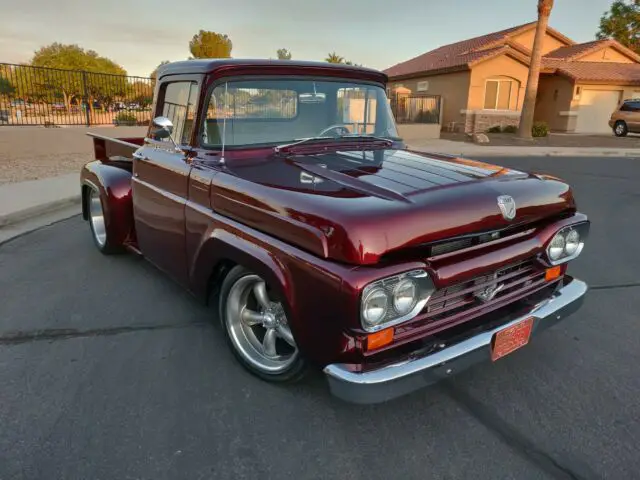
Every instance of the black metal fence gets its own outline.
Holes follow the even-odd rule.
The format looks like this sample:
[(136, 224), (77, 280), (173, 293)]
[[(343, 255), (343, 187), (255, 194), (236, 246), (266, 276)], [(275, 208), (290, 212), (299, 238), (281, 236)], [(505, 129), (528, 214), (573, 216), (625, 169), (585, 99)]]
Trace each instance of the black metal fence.
[(390, 102), (397, 124), (425, 123), (430, 124), (437, 124), (440, 122), (441, 100), (441, 96), (427, 95), (416, 95), (398, 94), (391, 97)]
[(153, 79), (144, 77), (125, 76), (74, 70), (69, 70), (0, 63), (0, 125), (43, 125), (47, 126), (62, 125), (144, 125), (150, 121), (153, 98)]

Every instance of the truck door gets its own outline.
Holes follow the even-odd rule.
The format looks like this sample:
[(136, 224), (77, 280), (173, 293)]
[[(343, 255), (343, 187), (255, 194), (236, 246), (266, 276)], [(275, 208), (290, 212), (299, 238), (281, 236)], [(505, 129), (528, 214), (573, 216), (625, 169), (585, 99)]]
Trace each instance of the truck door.
[(187, 285), (188, 275), (185, 242), (185, 207), (188, 196), (188, 186), (191, 162), (187, 152), (194, 126), (199, 90), (199, 77), (181, 75), (162, 82), (158, 89), (156, 105), (153, 116), (166, 116), (173, 124), (173, 140), (179, 145), (177, 149), (170, 138), (154, 138), (152, 125), (142, 148), (134, 154), (133, 181), (133, 204), (136, 233), (139, 248), (150, 261), (183, 284)]

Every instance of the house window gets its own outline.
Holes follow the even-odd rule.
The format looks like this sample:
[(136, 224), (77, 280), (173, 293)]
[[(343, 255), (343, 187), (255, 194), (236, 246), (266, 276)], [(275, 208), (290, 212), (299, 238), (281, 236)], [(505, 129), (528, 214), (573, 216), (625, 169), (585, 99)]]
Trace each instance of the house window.
[[(512, 90), (515, 90), (513, 84), (515, 83), (511, 80), (487, 80), (485, 87), (485, 96), (484, 109), (493, 110), (509, 110), (511, 102)], [(514, 91), (513, 94), (518, 94)]]

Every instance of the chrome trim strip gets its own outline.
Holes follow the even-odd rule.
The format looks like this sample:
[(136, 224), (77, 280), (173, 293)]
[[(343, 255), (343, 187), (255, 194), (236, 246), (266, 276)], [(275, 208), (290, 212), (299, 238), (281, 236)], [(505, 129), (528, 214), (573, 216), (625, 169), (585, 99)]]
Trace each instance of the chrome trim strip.
[(474, 364), (490, 359), (489, 347), (493, 336), (498, 332), (530, 317), (534, 317), (532, 337), (579, 309), (588, 289), (586, 283), (569, 277), (564, 277), (571, 281), (552, 295), (553, 296), (533, 307), (529, 312), (512, 320), (505, 324), (423, 357), (410, 359), (372, 371), (362, 373), (352, 372), (347, 364), (331, 364), (324, 368), (332, 392), (335, 396), (354, 403), (375, 403), (392, 399), (436, 382), (459, 372)]

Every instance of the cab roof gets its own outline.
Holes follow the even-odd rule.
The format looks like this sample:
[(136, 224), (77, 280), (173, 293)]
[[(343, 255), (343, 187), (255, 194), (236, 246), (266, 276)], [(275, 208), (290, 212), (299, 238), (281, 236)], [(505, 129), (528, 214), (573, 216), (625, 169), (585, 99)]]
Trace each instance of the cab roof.
[(370, 68), (321, 62), (290, 60), (250, 59), (226, 58), (224, 59), (197, 59), (173, 62), (162, 66), (158, 69), (158, 79), (168, 75), (189, 74), (217, 74), (224, 76), (238, 74), (274, 73), (289, 74), (304, 74), (307, 70), (309, 74), (326, 74), (332, 76), (342, 76), (375, 81), (386, 83), (388, 77), (384, 73)]

